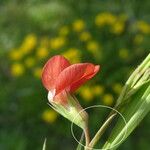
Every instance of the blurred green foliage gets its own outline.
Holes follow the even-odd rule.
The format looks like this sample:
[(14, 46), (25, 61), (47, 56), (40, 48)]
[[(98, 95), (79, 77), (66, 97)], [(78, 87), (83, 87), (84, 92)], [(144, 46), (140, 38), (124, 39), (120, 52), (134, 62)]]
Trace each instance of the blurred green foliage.
[[(50, 56), (61, 54), (68, 58), (72, 63), (81, 62), (90, 62), (101, 65), (101, 70), (99, 74), (80, 89), (76, 94), (78, 98), (84, 107), (97, 104), (103, 104), (112, 106), (115, 102), (119, 94), (124, 83), (132, 71), (142, 60), (149, 52), (150, 42), (150, 19), (149, 10), (150, 4), (149, 0), (140, 1), (136, 0), (129, 1), (117, 0), (112, 1), (108, 0), (81, 0), (77, 1), (69, 0), (14, 0), (1, 0), (0, 5), (0, 81), (0, 149), (5, 150), (9, 150), (42, 149), (43, 140), (47, 137), (47, 149), (52, 149), (67, 150), (74, 149), (77, 144), (74, 140), (70, 132), (70, 123), (52, 110), (47, 104), (47, 92), (42, 86), (40, 78), (40, 74), (43, 66)], [(122, 146), (121, 149), (126, 149), (149, 150), (149, 145), (150, 132), (149, 129), (150, 119), (147, 117), (137, 129)], [(93, 129), (91, 132), (95, 132), (98, 127), (96, 124), (105, 118), (104, 112), (101, 114), (92, 111), (91, 122)]]

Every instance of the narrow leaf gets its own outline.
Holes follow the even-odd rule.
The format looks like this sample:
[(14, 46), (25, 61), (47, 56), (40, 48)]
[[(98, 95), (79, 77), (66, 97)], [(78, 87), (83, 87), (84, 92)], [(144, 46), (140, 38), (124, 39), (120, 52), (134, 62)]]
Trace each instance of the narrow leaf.
[[(122, 113), (125, 118), (127, 122), (127, 124), (125, 125), (122, 119), (119, 119), (114, 129), (113, 130), (111, 135), (107, 142), (105, 144), (103, 148), (107, 149), (109, 148), (116, 149), (131, 133), (139, 124), (147, 114), (150, 110), (150, 82), (149, 82), (144, 85), (130, 98), (130, 102), (128, 103), (124, 107), (122, 111)], [(115, 147), (113, 146), (116, 145)], [(125, 138), (124, 136), (125, 134)], [(113, 147), (115, 148), (112, 148)]]
[(43, 146), (42, 150), (46, 150), (46, 143), (47, 139), (45, 138), (43, 145)]
[[(81, 145), (83, 143), (84, 137), (84, 131), (82, 134), (79, 142), (80, 142), (77, 147), (76, 150), (82, 150), (82, 145)], [(81, 144), (80, 144), (80, 143), (81, 143)]]

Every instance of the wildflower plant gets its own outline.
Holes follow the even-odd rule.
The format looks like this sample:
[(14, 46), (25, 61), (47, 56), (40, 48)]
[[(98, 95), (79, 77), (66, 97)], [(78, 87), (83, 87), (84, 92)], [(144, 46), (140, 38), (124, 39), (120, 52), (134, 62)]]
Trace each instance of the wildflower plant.
[[(115, 127), (114, 127), (110, 136), (104, 145), (102, 149), (116, 149), (130, 134), (142, 120), (145, 116), (150, 110), (150, 53), (146, 58), (137, 68), (131, 75), (127, 81), (120, 95), (108, 117), (104, 123), (92, 139), (90, 139), (88, 121), (88, 115), (86, 111), (82, 108), (78, 100), (72, 95), (75, 91), (77, 89), (88, 80), (95, 76), (99, 70), (99, 65), (94, 65), (90, 63), (79, 63), (71, 65), (70, 64), (67, 59), (59, 55), (55, 56), (48, 60), (43, 69), (42, 76), (42, 81), (44, 86), (48, 91), (48, 100), (51, 107), (63, 116), (83, 129), (85, 136), (85, 143), (84, 150), (92, 150), (96, 144), (100, 139), (103, 133), (104, 133), (108, 126), (114, 118), (116, 114), (115, 109), (121, 112), (125, 120), (120, 119), (120, 118), (116, 120)], [(113, 97), (107, 93), (104, 97), (107, 104), (112, 103)], [(80, 150), (83, 148), (79, 145), (76, 149)], [(126, 124), (124, 126), (124, 120)]]
[[(49, 58), (55, 55), (61, 55), (65, 57), (69, 63), (73, 64), (90, 61), (95, 64), (101, 64), (102, 68), (101, 73), (97, 74), (94, 79), (80, 87), (76, 92), (76, 97), (67, 89), (66, 93), (63, 94), (63, 100), (69, 99), (69, 105), (73, 113), (68, 116), (68, 109), (67, 112), (65, 103), (62, 105), (53, 103), (50, 99), (54, 96), (55, 101), (61, 101), (55, 92), (49, 92), (49, 105), (58, 112), (57, 115), (52, 111), (48, 111), (46, 107), (40, 110), (42, 111), (37, 111), (41, 117), (36, 119), (41, 119), (48, 124), (55, 124), (60, 121), (57, 116), (60, 114), (72, 121), (74, 114), (78, 113), (83, 108), (76, 98), (78, 98), (84, 107), (95, 104), (101, 104), (114, 107), (126, 116), (127, 112), (123, 111), (130, 103), (134, 103), (131, 109), (136, 106), (136, 93), (140, 93), (140, 89), (146, 87), (149, 76), (143, 68), (138, 70), (131, 76), (124, 87), (123, 84), (129, 75), (133, 71), (135, 67), (149, 52), (149, 46), (150, 24), (143, 20), (132, 19), (128, 15), (123, 13), (117, 14), (110, 12), (100, 12), (91, 17), (90, 23), (84, 18), (77, 18), (70, 22), (65, 23), (60, 26), (59, 29), (51, 32), (45, 32), (39, 35), (34, 33), (27, 34), (20, 45), (12, 49), (8, 53), (8, 57), (10, 61), (10, 71), (10, 76), (13, 80), (18, 85), (21, 92), (13, 92), (22, 96), (27, 91), (28, 94), (33, 96), (32, 94), (41, 77), (43, 65)], [(88, 121), (88, 116), (85, 111), (78, 120), (74, 122), (74, 123), (83, 129)], [(40, 96), (37, 98), (39, 105), (44, 96), (44, 92), (36, 92), (39, 93), (43, 93), (43, 97)], [(23, 96), (21, 98), (24, 103), (28, 104)], [(123, 133), (123, 122), (119, 128), (122, 128), (121, 137)], [(121, 93), (121, 94), (117, 101), (117, 96)], [(97, 125), (97, 121), (92, 121)], [(110, 137), (108, 142), (112, 142)], [(133, 111), (132, 115), (137, 111)], [(40, 84), (40, 89), (43, 89)], [(106, 145), (104, 146), (108, 147), (110, 146)], [(125, 117), (128, 122), (129, 120)], [(29, 102), (30, 107), (31, 102)], [(83, 122), (79, 124), (82, 120)], [(22, 85), (22, 88), (19, 87)], [(112, 136), (115, 140), (114, 136)]]
[[(42, 80), (43, 84), (48, 91), (48, 99), (50, 104), (52, 108), (68, 119), (71, 120), (82, 110), (82, 108), (79, 103), (76, 99), (72, 94), (72, 93), (88, 80), (94, 76), (98, 71), (99, 70), (99, 66), (94, 66), (93, 64), (89, 63), (80, 63), (72, 65), (62, 56), (54, 56), (48, 61), (44, 67), (42, 75)], [(74, 123), (81, 127), (83, 130), (87, 125), (87, 116), (86, 112), (82, 112), (82, 114), (76, 119)]]

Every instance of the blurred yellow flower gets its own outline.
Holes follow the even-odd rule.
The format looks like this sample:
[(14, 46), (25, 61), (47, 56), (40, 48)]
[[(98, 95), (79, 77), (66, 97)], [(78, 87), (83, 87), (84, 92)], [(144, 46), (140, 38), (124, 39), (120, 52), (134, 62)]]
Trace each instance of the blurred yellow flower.
[(119, 50), (119, 57), (123, 59), (127, 59), (129, 56), (129, 51), (125, 48), (123, 48)]
[(27, 54), (31, 52), (35, 47), (37, 43), (37, 38), (34, 34), (31, 34), (27, 35), (22, 44), (20, 48), (21, 51), (25, 54)]
[(12, 65), (11, 68), (11, 74), (16, 77), (20, 76), (24, 74), (25, 70), (24, 66), (20, 63), (16, 63)]
[(106, 25), (111, 25), (115, 23), (116, 21), (116, 16), (115, 16), (112, 14), (108, 12), (103, 12), (105, 13), (100, 13), (96, 16), (95, 20), (95, 24), (100, 27)]
[(69, 31), (69, 28), (66, 26), (64, 26), (60, 28), (59, 33), (61, 36), (65, 36), (68, 35)]
[(20, 60), (23, 56), (23, 55), (22, 51), (15, 49), (14, 49), (9, 52), (9, 56), (11, 60)]
[(138, 30), (145, 34), (149, 34), (150, 32), (150, 26), (147, 22), (143, 21), (137, 21), (136, 25)]
[(92, 52), (96, 52), (99, 48), (99, 44), (95, 41), (89, 41), (87, 44), (87, 49)]
[(71, 48), (69, 49), (63, 53), (61, 54), (68, 59), (71, 63), (75, 63), (80, 62), (81, 54), (81, 53), (78, 49), (74, 48)]
[(33, 74), (36, 78), (40, 78), (42, 73), (42, 68), (36, 68), (33, 70)]
[(93, 55), (96, 59), (100, 59), (101, 57), (101, 48), (100, 44), (95, 41), (89, 41), (87, 44), (87, 50), (93, 54)]
[(34, 66), (35, 64), (35, 59), (33, 57), (29, 57), (27, 58), (26, 58), (24, 62), (27, 67), (30, 68)]
[(92, 87), (93, 94), (98, 95), (98, 96), (103, 94), (104, 92), (104, 87), (100, 85), (96, 85)]
[(47, 110), (44, 111), (42, 115), (42, 119), (47, 123), (54, 123), (56, 120), (58, 115), (55, 111), (47, 109)]
[(116, 34), (120, 34), (124, 31), (125, 25), (126, 24), (122, 21), (116, 21), (111, 27), (111, 29), (112, 33)]
[(93, 100), (94, 96), (90, 88), (91, 87), (85, 86), (83, 86), (80, 90), (80, 94), (83, 99), (84, 100), (88, 102), (89, 102)]
[(122, 90), (122, 85), (119, 83), (115, 83), (112, 88), (113, 88), (113, 90), (115, 93), (120, 94)]
[(41, 48), (38, 48), (36, 54), (39, 59), (42, 59), (47, 57), (48, 56), (48, 52), (47, 48), (43, 47), (39, 47)]
[(80, 40), (85, 42), (86, 41), (90, 40), (91, 38), (91, 37), (90, 33), (85, 31), (86, 32), (82, 32), (79, 37)]
[(58, 37), (50, 39), (50, 48), (56, 50), (54, 49), (59, 49), (63, 47), (65, 45), (66, 41), (67, 40), (63, 37)]
[(102, 97), (104, 98), (102, 99), (104, 104), (110, 106), (113, 104), (114, 99), (112, 95), (110, 94), (106, 94)]
[(85, 27), (85, 22), (83, 20), (79, 19), (80, 20), (75, 20), (73, 23), (73, 30), (77, 32), (81, 32)]
[(137, 44), (137, 45), (142, 43), (144, 39), (144, 36), (141, 34), (137, 34), (134, 39), (134, 43)]

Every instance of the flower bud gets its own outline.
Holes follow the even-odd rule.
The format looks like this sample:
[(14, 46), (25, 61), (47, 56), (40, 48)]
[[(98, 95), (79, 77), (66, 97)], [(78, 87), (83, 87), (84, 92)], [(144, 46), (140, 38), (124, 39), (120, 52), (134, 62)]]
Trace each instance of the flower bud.
[(62, 92), (53, 98), (52, 99), (52, 94), (53, 93), (49, 92), (48, 97), (48, 101), (50, 102), (50, 106), (56, 111), (69, 120), (74, 123), (78, 126), (82, 128), (83, 130), (86, 127), (88, 118), (88, 114), (83, 109), (80, 105), (78, 101), (75, 96), (68, 92), (64, 91)]

